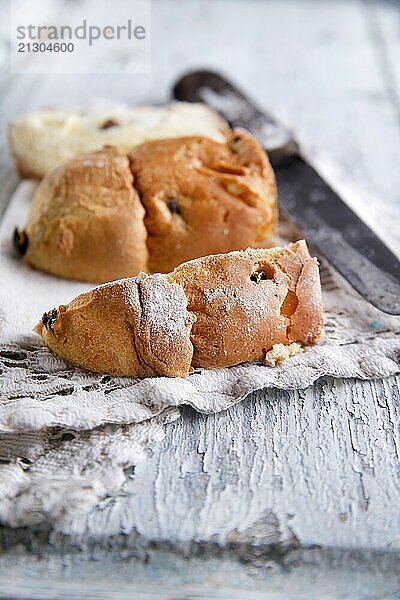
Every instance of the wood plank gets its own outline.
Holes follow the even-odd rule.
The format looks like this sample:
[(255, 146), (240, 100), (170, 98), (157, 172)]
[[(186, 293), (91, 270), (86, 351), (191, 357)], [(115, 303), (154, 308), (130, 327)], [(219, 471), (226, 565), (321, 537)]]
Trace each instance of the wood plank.
[[(107, 500), (83, 522), (73, 524), (92, 536), (133, 535), (136, 531), (142, 538), (180, 546), (190, 543), (267, 545), (273, 543), (375, 548), (381, 551), (399, 548), (400, 531), (397, 508), (399, 497), (399, 377), (384, 381), (364, 382), (323, 380), (308, 390), (291, 393), (256, 394), (226, 414), (206, 417), (187, 410), (183, 421), (171, 427), (165, 443), (137, 469), (125, 495)], [(84, 86), (79, 76), (28, 77), (5, 79), (9, 91), (0, 98), (2, 124), (15, 113), (45, 104), (74, 104), (88, 101), (95, 95), (139, 102), (166, 100), (172, 79), (187, 68), (206, 65), (228, 72), (261, 102), (296, 126), (301, 136), (326, 150), (355, 180), (381, 195), (383, 205), (398, 206), (400, 185), (398, 127), (391, 97), (366, 12), (362, 3), (339, 1), (326, 3), (301, 0), (238, 3), (231, 0), (208, 2), (154, 2), (153, 12), (154, 66), (152, 76), (88, 76)], [(382, 4), (378, 11), (388, 49), (395, 48), (390, 19), (392, 8)], [(12, 183), (4, 185), (1, 177), (3, 199)], [(2, 176), (9, 178), (9, 159)]]
[(350, 548), (366, 547), (381, 550), (400, 550), (400, 535), (398, 505), (400, 498), (399, 450), (400, 446), (400, 377), (362, 383), (353, 380), (322, 379), (312, 388), (296, 392), (277, 391), (253, 394), (240, 404), (225, 413), (207, 416), (198, 415), (186, 408), (182, 420), (170, 426), (166, 439), (145, 462), (136, 467), (134, 476), (121, 496), (104, 501), (78, 528), (86, 535), (103, 536), (138, 533), (145, 539), (170, 543), (178, 547), (193, 541), (199, 543), (213, 542), (224, 546), (234, 543), (265, 545), (278, 543), (288, 546), (322, 546)]
[(376, 60), (379, 64), (381, 76), (385, 83), (386, 93), (386, 98), (390, 102), (394, 114), (397, 119), (398, 124), (400, 125), (400, 63), (399, 59), (400, 53), (400, 6), (398, 2), (375, 3), (365, 2), (364, 9), (371, 39), (375, 49)]
[(297, 550), (288, 555), (275, 551), (265, 555), (261, 551), (250, 557), (237, 549), (229, 553), (218, 548), (212, 553), (201, 552), (191, 556), (169, 550), (155, 550), (150, 546), (142, 548), (142, 555), (137, 555), (130, 545), (127, 537), (124, 549), (116, 550), (110, 540), (108, 548), (98, 549), (85, 553), (65, 548), (62, 554), (51, 549), (34, 546), (31, 553), (23, 554), (19, 548), (12, 549), (0, 559), (2, 570), (0, 574), (0, 597), (37, 600), (69, 599), (108, 600), (137, 598), (163, 600), (301, 600), (316, 598), (323, 600), (342, 598), (357, 600), (361, 598), (399, 598), (398, 554), (347, 552), (333, 550)]
[(398, 567), (400, 556), (398, 552), (383, 553), (370, 550), (347, 550), (331, 548), (292, 548), (249, 546), (233, 543), (225, 549), (214, 543), (194, 547), (192, 543), (175, 549), (171, 544), (155, 545), (153, 541), (142, 538), (135, 532), (97, 540), (82, 538), (74, 544), (69, 537), (50, 534), (42, 527), (35, 532), (21, 529), (0, 533), (0, 549), (7, 543), (7, 551), (0, 554), (0, 598), (83, 598), (154, 598), (166, 600), (211, 599), (215, 598), (260, 600), (264, 598), (280, 600), (315, 598), (327, 599), (340, 598), (355, 599), (364, 598), (399, 598), (399, 578)]

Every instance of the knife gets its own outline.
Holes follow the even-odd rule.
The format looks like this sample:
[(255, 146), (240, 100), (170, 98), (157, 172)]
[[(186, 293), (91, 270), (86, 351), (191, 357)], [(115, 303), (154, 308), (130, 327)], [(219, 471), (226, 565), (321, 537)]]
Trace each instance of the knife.
[(174, 85), (173, 94), (177, 100), (206, 103), (223, 116), (232, 127), (242, 127), (254, 135), (267, 151), (277, 178), (280, 205), (295, 223), (316, 246), (320, 252), (337, 271), (348, 281), (353, 288), (374, 306), (387, 314), (400, 315), (400, 261), (349, 207), (308, 162), (294, 136), (293, 132), (261, 109), (241, 91), (219, 74), (208, 71), (195, 71), (185, 75)]

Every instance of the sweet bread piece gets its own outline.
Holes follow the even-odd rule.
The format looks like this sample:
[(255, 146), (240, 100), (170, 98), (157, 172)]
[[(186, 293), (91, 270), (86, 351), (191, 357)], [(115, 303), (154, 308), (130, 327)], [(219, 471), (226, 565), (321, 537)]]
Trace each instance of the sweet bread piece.
[(273, 171), (264, 152), (251, 135), (241, 131), (227, 133), (223, 144), (204, 137), (193, 137), (152, 141), (136, 147), (128, 154), (110, 145), (99, 151), (80, 155), (45, 176), (36, 190), (25, 230), (17, 232), (16, 243), (27, 265), (67, 278), (100, 283), (135, 275), (141, 270), (153, 272), (168, 272), (183, 261), (212, 253), (226, 252), (241, 248), (273, 245), (277, 224), (276, 187)]
[(182, 264), (169, 274), (148, 275), (141, 273), (136, 277), (106, 284), (79, 296), (69, 304), (44, 314), (36, 329), (50, 349), (72, 364), (97, 372), (140, 377), (157, 376), (188, 377), (191, 366), (208, 368), (229, 366), (252, 360), (263, 360), (268, 352), (277, 344), (289, 345), (296, 342), (302, 345), (311, 345), (319, 342), (323, 334), (323, 318), (319, 272), (316, 259), (310, 257), (305, 241), (299, 241), (285, 248), (263, 249), (250, 249), (205, 257)]
[(137, 144), (153, 139), (198, 135), (202, 135), (218, 141), (223, 141), (225, 132), (230, 129), (223, 118), (203, 104), (175, 102), (163, 107), (156, 106), (128, 108), (119, 106), (112, 106), (105, 108), (78, 108), (62, 109), (48, 108), (14, 118), (9, 124), (9, 145), (17, 170), (23, 177), (40, 178), (66, 161), (82, 153), (96, 150), (106, 144), (112, 144), (126, 150)]
[(190, 332), (195, 316), (187, 311), (187, 300), (183, 288), (177, 284), (169, 283), (163, 275), (141, 274), (136, 277), (105, 284), (79, 296), (67, 305), (44, 314), (36, 329), (50, 349), (72, 364), (97, 372), (107, 372), (117, 375), (148, 377), (159, 375), (185, 377), (189, 371), (193, 353)]
[(318, 264), (316, 259), (310, 257), (305, 241), (300, 241), (287, 247), (264, 250), (250, 249), (200, 258), (180, 265), (168, 276), (169, 280), (179, 283), (183, 288), (188, 299), (188, 310), (196, 315), (197, 319), (192, 328), (191, 337), (194, 348), (192, 365), (196, 367), (223, 367), (251, 360), (261, 360), (274, 345), (298, 342), (308, 345), (318, 343), (322, 329), (322, 306)]
[(144, 210), (133, 184), (133, 179), (126, 154), (113, 147), (107, 147), (102, 150), (77, 157), (47, 175), (38, 186), (31, 207), (26, 229), (18, 234), (18, 243), (22, 236), (26, 243), (24, 259), (28, 265), (69, 279), (100, 282), (136, 275), (138, 271), (147, 269), (148, 259), (146, 241), (147, 234), (144, 223)]
[(227, 252), (248, 247), (264, 247), (274, 245), (277, 220), (276, 189), (275, 178), (266, 154), (255, 139), (244, 131), (236, 130), (226, 135), (225, 143), (219, 143), (203, 137), (194, 137), (153, 141), (135, 147), (128, 153), (134, 178), (134, 183), (145, 209), (145, 223), (148, 235), (147, 244), (149, 255), (148, 270), (152, 272), (168, 272), (178, 264), (193, 258), (215, 253)]

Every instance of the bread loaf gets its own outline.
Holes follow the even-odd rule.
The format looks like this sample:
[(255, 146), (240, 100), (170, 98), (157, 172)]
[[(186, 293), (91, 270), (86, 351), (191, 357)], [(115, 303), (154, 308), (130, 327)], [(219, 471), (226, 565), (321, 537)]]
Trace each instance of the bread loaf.
[(203, 137), (195, 137), (152, 141), (135, 147), (128, 153), (135, 185), (145, 210), (145, 223), (147, 231), (147, 246), (149, 254), (148, 271), (168, 272), (178, 264), (197, 257), (251, 247), (264, 247), (274, 245), (277, 221), (276, 188), (274, 175), (266, 154), (255, 139), (245, 132), (236, 130), (226, 135), (225, 143), (218, 143)]
[(183, 288), (177, 284), (169, 283), (165, 276), (140, 274), (136, 277), (105, 284), (79, 296), (67, 305), (45, 314), (36, 329), (50, 348), (70, 363), (93, 371), (142, 377), (161, 375), (186, 377), (190, 368), (193, 352), (189, 331), (196, 317), (187, 311), (187, 301)]
[(9, 124), (9, 138), (10, 150), (20, 176), (39, 179), (68, 160), (82, 153), (96, 150), (109, 143), (126, 150), (137, 144), (153, 139), (198, 135), (202, 135), (218, 141), (223, 141), (224, 134), (229, 128), (226, 122), (206, 105), (181, 102), (175, 102), (162, 108), (157, 106), (128, 108), (117, 106), (112, 106), (105, 108), (82, 108), (56, 109), (48, 108), (14, 118)]
[(323, 333), (323, 319), (319, 273), (316, 259), (311, 258), (304, 240), (284, 248), (264, 249), (252, 249), (204, 257), (182, 264), (169, 274), (148, 275), (141, 273), (136, 277), (106, 284), (80, 296), (67, 305), (46, 313), (36, 329), (50, 349), (72, 364), (97, 372), (140, 377), (165, 376), (188, 377), (191, 366), (204, 368), (225, 367), (252, 360), (263, 360), (268, 352), (277, 344), (290, 345), (293, 341), (308, 346), (319, 342)]
[(133, 184), (133, 178), (126, 154), (113, 147), (108, 147), (102, 150), (71, 159), (65, 167), (61, 167), (50, 173), (42, 180), (34, 196), (25, 232), (27, 244), (24, 260), (28, 265), (66, 278), (87, 281), (104, 282), (136, 274), (141, 270), (147, 269), (147, 235), (144, 223), (144, 210)]
[(205, 137), (192, 137), (152, 141), (135, 147), (128, 154), (112, 146), (74, 158), (45, 176), (36, 190), (25, 230), (17, 232), (16, 240), (27, 265), (67, 278), (100, 283), (135, 275), (141, 270), (153, 272), (168, 272), (183, 261), (214, 253), (226, 252), (247, 247), (264, 247), (273, 245), (277, 223), (276, 188), (274, 175), (266, 155), (254, 138), (243, 131), (234, 131), (225, 135), (224, 142), (217, 142)]

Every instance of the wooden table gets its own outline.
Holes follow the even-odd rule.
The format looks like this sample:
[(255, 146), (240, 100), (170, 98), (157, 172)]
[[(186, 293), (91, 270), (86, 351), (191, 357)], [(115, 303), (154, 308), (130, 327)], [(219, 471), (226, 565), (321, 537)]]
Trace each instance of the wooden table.
[[(400, 598), (400, 461), (400, 377), (371, 382), (323, 379), (305, 391), (256, 393), (226, 413), (205, 417), (185, 408), (184, 418), (168, 427), (167, 437), (135, 471), (126, 494), (107, 499), (84, 520), (84, 536), (59, 536), (44, 526), (35, 530), (0, 529), (0, 597), (25, 598), (141, 598), (184, 599), (227, 598)], [(400, 188), (400, 17), (399, 2), (294, 0), (290, 1), (172, 0), (152, 2), (153, 75), (149, 76), (30, 76), (2, 75), (0, 109), (2, 123), (0, 188), (3, 206), (17, 182), (8, 157), (4, 132), (7, 120), (15, 114), (45, 104), (81, 104), (98, 95), (138, 103), (167, 101), (172, 81), (186, 70), (205, 65), (228, 73), (264, 105), (296, 128), (300, 135), (324, 150), (357, 182), (380, 197), (382, 216), (388, 211), (398, 215), (392, 228), (399, 228)]]

